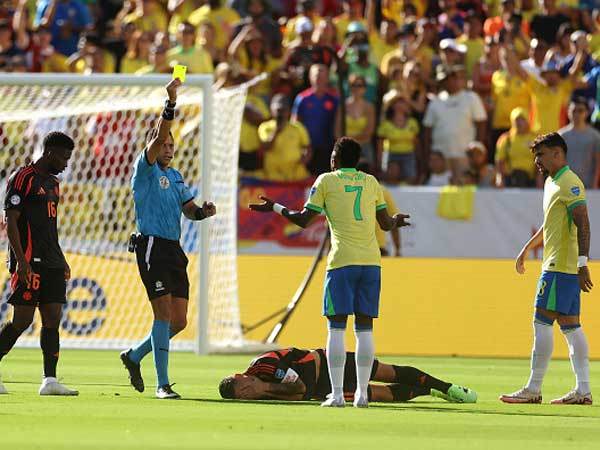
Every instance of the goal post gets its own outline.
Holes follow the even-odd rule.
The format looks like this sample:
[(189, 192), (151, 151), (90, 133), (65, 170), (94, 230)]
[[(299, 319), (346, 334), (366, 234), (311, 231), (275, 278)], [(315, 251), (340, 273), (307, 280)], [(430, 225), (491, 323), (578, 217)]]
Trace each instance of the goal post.
[[(147, 75), (97, 74), (86, 76), (67, 74), (0, 74), (0, 180), (3, 184), (0, 199), (4, 200), (6, 179), (15, 169), (34, 159), (41, 149), (41, 141), (46, 133), (53, 130), (63, 131), (73, 137), (76, 147), (68, 169), (61, 176), (61, 196), (59, 208), (59, 236), (74, 276), (68, 285), (68, 299), (61, 324), (64, 347), (89, 348), (123, 348), (145, 337), (152, 324), (151, 310), (138, 274), (134, 255), (126, 251), (127, 237), (135, 228), (135, 217), (129, 184), (134, 160), (144, 147), (145, 132), (156, 123), (163, 106), (169, 75)], [(177, 115), (172, 127), (176, 151), (173, 165), (180, 171), (199, 201), (215, 201), (218, 215), (201, 222), (182, 221), (182, 244), (189, 257), (190, 298), (188, 327), (172, 340), (172, 349), (192, 350), (200, 354), (218, 351), (245, 350), (247, 343), (243, 337), (240, 321), (237, 282), (237, 170), (240, 130), (247, 89), (245, 85), (213, 92), (213, 75), (189, 75), (179, 92)], [(0, 323), (7, 319), (8, 273), (1, 274)], [(38, 322), (18, 341), (22, 346), (38, 346)], [(6, 230), (0, 228), (0, 253), (4, 253), (7, 243)]]

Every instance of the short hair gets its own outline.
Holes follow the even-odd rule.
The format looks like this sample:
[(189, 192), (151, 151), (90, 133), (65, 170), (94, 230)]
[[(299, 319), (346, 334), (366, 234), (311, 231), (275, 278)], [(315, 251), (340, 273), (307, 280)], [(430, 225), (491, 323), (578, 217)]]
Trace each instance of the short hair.
[(219, 385), (219, 393), (223, 399), (235, 399), (234, 389), (235, 383), (235, 379), (232, 375), (222, 379)]
[(537, 136), (530, 146), (531, 151), (533, 152), (537, 151), (540, 147), (560, 147), (563, 151), (566, 156), (567, 152), (567, 145), (561, 135), (556, 132), (549, 133)]
[(572, 104), (577, 105), (585, 106), (586, 110), (590, 111), (590, 107), (586, 98), (582, 96), (575, 96), (571, 101)]
[(338, 139), (334, 145), (334, 149), (339, 156), (339, 160), (342, 168), (356, 168), (361, 156), (361, 147), (359, 143), (353, 139), (349, 137), (343, 137)]
[(73, 139), (66, 134), (62, 132), (58, 131), (52, 131), (45, 136), (43, 140), (43, 149), (44, 153), (48, 152), (55, 149), (73, 150), (75, 146)]
[(434, 155), (439, 157), (443, 160), (445, 161), (446, 160), (445, 156), (441, 151), (437, 150), (432, 150), (430, 154), (431, 156), (435, 156)]
[[(158, 129), (157, 127), (153, 127), (147, 131), (145, 135), (145, 143), (146, 145), (150, 144), (151, 141), (158, 136)], [(174, 137), (171, 131), (169, 131), (169, 135), (174, 141)]]

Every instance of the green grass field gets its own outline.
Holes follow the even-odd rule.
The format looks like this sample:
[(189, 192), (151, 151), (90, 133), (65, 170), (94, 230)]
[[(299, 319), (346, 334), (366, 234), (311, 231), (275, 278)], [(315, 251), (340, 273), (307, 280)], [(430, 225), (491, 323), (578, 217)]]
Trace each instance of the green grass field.
[[(80, 396), (75, 398), (38, 397), (41, 366), (40, 351), (16, 349), (2, 361), (2, 378), (10, 394), (0, 397), (0, 448), (17, 450), (34, 449), (250, 449), (363, 449), (376, 447), (380, 449), (563, 449), (567, 446), (579, 449), (600, 449), (600, 407), (535, 405), (518, 406), (501, 404), (497, 399), (498, 394), (519, 388), (528, 376), (528, 360), (514, 360), (407, 357), (380, 358), (387, 362), (416, 366), (446, 380), (467, 385), (478, 391), (480, 402), (472, 405), (451, 404), (427, 396), (405, 404), (372, 404), (368, 410), (344, 409), (321, 409), (317, 403), (237, 402), (219, 400), (217, 385), (222, 376), (244, 368), (251, 356), (223, 356), (197, 357), (191, 354), (173, 353), (170, 373), (184, 399), (177, 401), (154, 400), (151, 386), (141, 395), (130, 388), (116, 352), (64, 350), (61, 354), (60, 377), (66, 384), (80, 390)], [(543, 397), (546, 402), (572, 388), (573, 378), (568, 361), (552, 361), (545, 384)], [(145, 359), (144, 374), (147, 386), (154, 383), (152, 361)], [(600, 362), (593, 362), (592, 374), (600, 372)]]

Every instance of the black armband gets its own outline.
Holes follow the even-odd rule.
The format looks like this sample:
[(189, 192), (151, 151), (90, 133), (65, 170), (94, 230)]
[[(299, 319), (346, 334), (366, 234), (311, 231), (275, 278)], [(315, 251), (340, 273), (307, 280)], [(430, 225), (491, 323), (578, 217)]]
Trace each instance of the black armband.
[(207, 217), (202, 208), (198, 207), (195, 211), (194, 215), (194, 219), (199, 221), (204, 219)]
[(162, 118), (170, 121), (174, 120), (175, 114), (175, 109), (176, 103), (171, 101), (167, 99), (165, 102), (165, 106), (162, 113)]

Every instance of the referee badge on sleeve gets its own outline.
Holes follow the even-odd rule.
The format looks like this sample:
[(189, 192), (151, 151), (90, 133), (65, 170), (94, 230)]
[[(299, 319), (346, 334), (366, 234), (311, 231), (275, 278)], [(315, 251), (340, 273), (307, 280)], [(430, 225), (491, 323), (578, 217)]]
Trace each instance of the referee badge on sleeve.
[(10, 197), (10, 203), (14, 206), (16, 206), (20, 204), (21, 200), (20, 196), (15, 194)]

